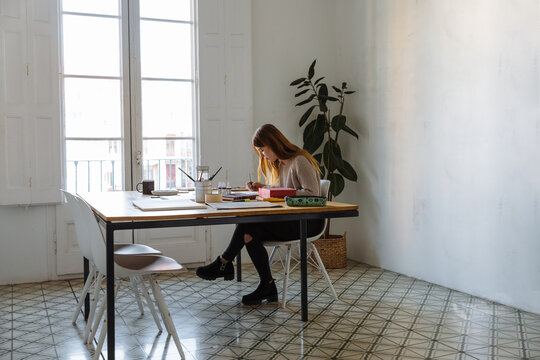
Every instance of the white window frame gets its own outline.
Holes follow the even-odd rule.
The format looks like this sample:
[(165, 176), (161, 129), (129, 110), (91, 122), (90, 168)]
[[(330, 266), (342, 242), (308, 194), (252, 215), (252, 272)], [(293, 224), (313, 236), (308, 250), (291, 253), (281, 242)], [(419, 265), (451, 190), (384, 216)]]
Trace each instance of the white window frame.
[[(142, 171), (142, 164), (138, 169), (137, 164), (141, 158), (143, 142), (142, 133), (141, 94), (141, 84), (143, 80), (140, 70), (140, 63), (139, 10), (139, 2), (135, 0), (120, 0), (120, 16), (69, 12), (64, 12), (61, 5), (59, 8), (59, 18), (60, 82), (61, 108), (62, 142), (62, 187), (67, 188), (67, 176), (66, 143), (71, 140), (113, 140), (122, 142), (122, 186), (124, 190), (134, 190), (136, 184), (144, 178)], [(106, 18), (116, 18), (120, 20), (120, 50), (121, 62), (120, 77), (65, 74), (63, 60), (63, 23), (62, 19), (64, 14), (69, 14), (79, 16), (92, 16)], [(122, 81), (122, 121), (121, 137), (86, 138), (76, 137), (66, 137), (65, 130), (65, 93), (64, 78), (113, 79)], [(193, 83), (192, 100), (192, 137), (143, 138), (147, 139), (186, 140), (191, 140), (193, 145), (193, 160), (194, 168), (200, 161), (200, 128), (198, 43), (197, 0), (191, 0), (191, 21), (165, 21), (169, 22), (190, 24), (192, 30), (191, 41), (192, 79), (156, 79), (156, 81), (169, 80)], [(129, 19), (137, 19), (132, 21), (137, 26), (132, 26)], [(127, 12), (127, 16), (122, 15)]]

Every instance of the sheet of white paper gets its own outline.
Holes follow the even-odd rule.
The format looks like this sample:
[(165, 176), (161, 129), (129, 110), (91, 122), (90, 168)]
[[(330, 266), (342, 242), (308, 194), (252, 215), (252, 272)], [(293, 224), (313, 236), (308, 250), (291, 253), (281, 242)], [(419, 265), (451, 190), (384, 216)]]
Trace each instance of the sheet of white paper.
[(194, 202), (194, 201), (186, 199), (177, 199), (165, 198), (162, 197), (158, 198), (146, 198), (132, 201), (134, 205), (141, 210), (146, 211), (178, 210), (187, 209), (206, 209), (207, 207), (203, 204)]

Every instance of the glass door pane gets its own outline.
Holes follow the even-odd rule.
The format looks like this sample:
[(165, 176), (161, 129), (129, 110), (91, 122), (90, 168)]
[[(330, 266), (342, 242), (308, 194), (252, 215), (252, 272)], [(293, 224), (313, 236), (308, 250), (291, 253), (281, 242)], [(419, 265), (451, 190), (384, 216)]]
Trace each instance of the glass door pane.
[(65, 97), (64, 98), (65, 120), (65, 133), (67, 137), (90, 137), (94, 138), (113, 137), (120, 138), (122, 129), (120, 120), (122, 115), (121, 106), (121, 85), (120, 80), (114, 79), (105, 79), (77, 78), (71, 77), (64, 80)]
[(119, 19), (116, 18), (63, 14), (63, 50), (64, 56), (63, 61), (65, 74), (99, 76), (113, 76), (118, 77), (120, 74), (120, 50)]
[(141, 78), (185, 79), (191, 79), (192, 75), (191, 58), (191, 24), (168, 22), (163, 22), (155, 20), (146, 20), (142, 19), (140, 31), (141, 41)]
[(124, 189), (123, 135), (122, 130), (123, 115), (122, 108), (122, 82), (120, 61), (121, 57), (120, 22), (118, 3), (112, 0), (89, 2), (73, 0), (63, 0), (62, 5), (62, 35), (63, 43), (62, 50), (65, 136), (66, 176), (66, 188), (70, 191), (112, 191)]
[(169, 1), (159, 2), (170, 7), (169, 12), (161, 11), (159, 6), (150, 7), (143, 0), (140, 10), (141, 18), (140, 22), (141, 96), (142, 179), (155, 179), (157, 189), (193, 187), (193, 183), (177, 169), (180, 167), (189, 173), (193, 173), (194, 143), (194, 133), (193, 129), (194, 117), (194, 86), (192, 64), (192, 26), (190, 13), (186, 9), (186, 3), (189, 9), (190, 1), (181, 1), (176, 3)]

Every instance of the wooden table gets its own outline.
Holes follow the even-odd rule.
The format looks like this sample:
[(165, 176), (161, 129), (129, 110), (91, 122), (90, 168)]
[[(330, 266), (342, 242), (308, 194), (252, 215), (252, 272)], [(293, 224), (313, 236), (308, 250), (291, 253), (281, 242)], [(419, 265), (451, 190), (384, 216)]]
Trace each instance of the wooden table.
[[(114, 280), (114, 230), (175, 227), (262, 222), (289, 221), (299, 221), (300, 233), (301, 278), (301, 321), (308, 321), (306, 236), (307, 228), (307, 220), (314, 219), (353, 217), (358, 216), (358, 205), (333, 202), (328, 202), (326, 207), (289, 207), (282, 202), (283, 207), (273, 208), (222, 210), (215, 210), (209, 207), (205, 209), (174, 210), (162, 211), (142, 211), (133, 206), (132, 202), (144, 196), (137, 192), (105, 192), (101, 193), (93, 193), (79, 194), (91, 207), (98, 220), (104, 224), (106, 230), (107, 292), (108, 359), (114, 359), (115, 355)], [(85, 258), (85, 282), (88, 272), (88, 262)]]

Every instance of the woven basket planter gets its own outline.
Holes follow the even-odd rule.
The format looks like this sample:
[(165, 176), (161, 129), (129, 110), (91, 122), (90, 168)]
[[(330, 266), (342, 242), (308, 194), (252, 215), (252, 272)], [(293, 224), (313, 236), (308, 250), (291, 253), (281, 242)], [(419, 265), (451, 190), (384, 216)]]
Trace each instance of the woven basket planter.
[(347, 266), (346, 246), (346, 232), (342, 235), (331, 235), (327, 238), (322, 238), (312, 241), (320, 255), (322, 261), (324, 265), (327, 269), (343, 268)]

